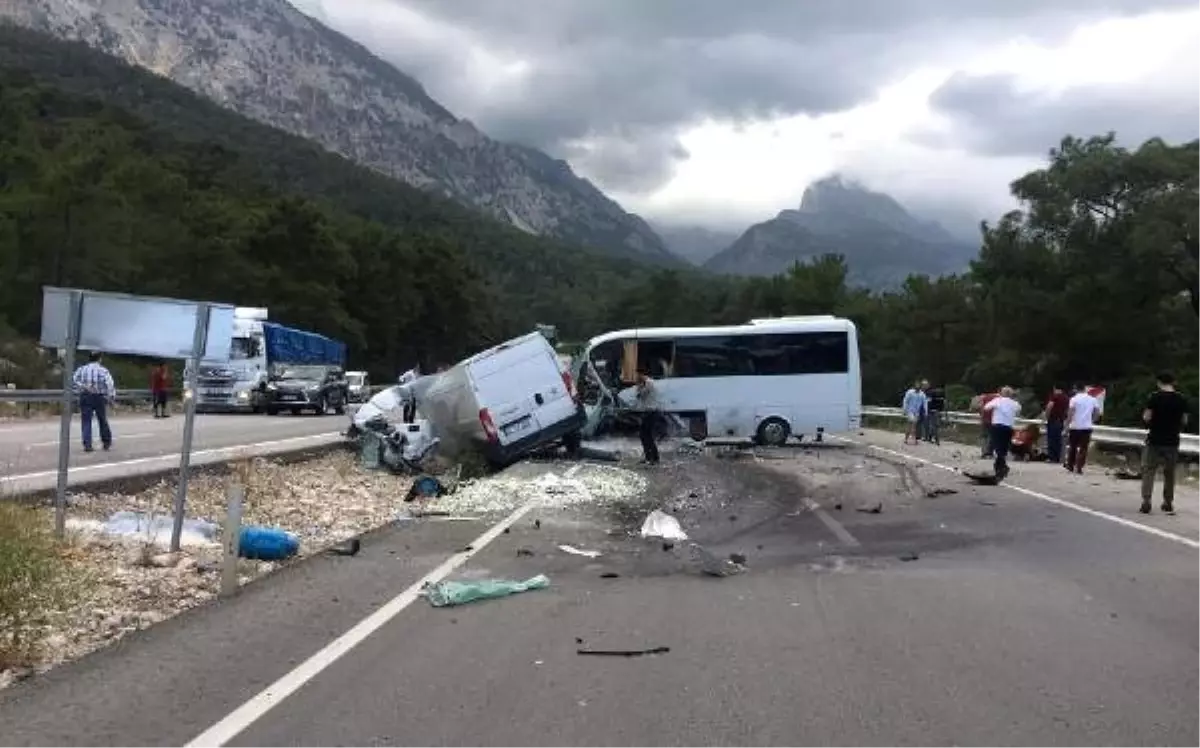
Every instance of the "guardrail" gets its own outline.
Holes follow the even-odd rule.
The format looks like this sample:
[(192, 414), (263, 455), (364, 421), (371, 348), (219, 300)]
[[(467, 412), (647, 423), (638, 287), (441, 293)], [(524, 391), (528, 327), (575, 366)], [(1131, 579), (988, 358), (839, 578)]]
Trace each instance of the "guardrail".
[[(35, 403), (56, 403), (62, 400), (62, 391), (49, 389), (39, 390), (28, 390), (0, 389), (0, 402)], [(115, 399), (124, 402), (150, 401), (152, 396), (149, 389), (128, 389), (117, 391)], [(170, 393), (176, 397), (180, 394), (180, 390), (175, 390)]]
[[(1134, 447), (1144, 446), (1147, 432), (1141, 429), (1124, 428), (1096, 425), (1093, 429), (1092, 441), (1104, 444), (1113, 444)], [(863, 407), (862, 415), (889, 418), (904, 418), (903, 410), (897, 407)], [(981, 421), (977, 413), (951, 411), (943, 414), (944, 418), (952, 423), (971, 424), (978, 426)], [(1188, 454), (1200, 454), (1200, 434), (1181, 434), (1180, 452)], [(1017, 423), (1022, 426), (1032, 424), (1044, 427), (1044, 421), (1032, 419), (1018, 419)]]

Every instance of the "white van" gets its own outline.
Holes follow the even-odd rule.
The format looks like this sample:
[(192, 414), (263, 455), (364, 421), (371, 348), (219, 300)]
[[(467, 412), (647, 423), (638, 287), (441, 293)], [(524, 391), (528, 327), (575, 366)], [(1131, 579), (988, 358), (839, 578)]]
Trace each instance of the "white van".
[(497, 465), (509, 464), (537, 448), (563, 439), (570, 446), (578, 444), (578, 434), (586, 420), (585, 412), (577, 397), (570, 373), (561, 369), (555, 350), (541, 333), (535, 332), (506, 342), (468, 358), (444, 372), (430, 377), (427, 386), (416, 388), (417, 408), (434, 426), (444, 452), (453, 453), (469, 447), (479, 448), (490, 462)]

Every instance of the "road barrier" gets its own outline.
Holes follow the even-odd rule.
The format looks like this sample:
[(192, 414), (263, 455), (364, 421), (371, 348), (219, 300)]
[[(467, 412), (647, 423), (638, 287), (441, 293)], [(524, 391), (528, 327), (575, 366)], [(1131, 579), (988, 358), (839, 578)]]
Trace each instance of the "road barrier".
[[(62, 398), (62, 391), (53, 389), (33, 390), (0, 389), (0, 402), (17, 403), (59, 403)], [(117, 391), (115, 399), (121, 402), (131, 402), (150, 401), (152, 397), (151, 389), (127, 389)], [(181, 390), (168, 391), (174, 397), (179, 397)]]
[[(1123, 428), (1098, 425), (1093, 428), (1092, 441), (1104, 444), (1111, 444), (1134, 447), (1144, 446), (1147, 432), (1141, 429)], [(888, 418), (904, 418), (903, 409), (896, 407), (864, 407), (862, 411), (864, 416)], [(946, 412), (942, 416), (951, 423), (980, 425), (979, 414), (967, 412)], [(1200, 454), (1200, 437), (1196, 434), (1182, 434), (1181, 439), (1180, 452), (1187, 454)], [(1031, 424), (1045, 427), (1044, 421), (1030, 419), (1018, 419), (1017, 424), (1022, 426)]]

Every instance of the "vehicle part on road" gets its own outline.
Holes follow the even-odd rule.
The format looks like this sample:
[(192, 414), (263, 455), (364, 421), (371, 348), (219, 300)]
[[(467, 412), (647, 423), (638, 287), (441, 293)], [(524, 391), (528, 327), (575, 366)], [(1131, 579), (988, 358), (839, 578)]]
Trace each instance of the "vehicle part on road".
[(915, 552), (907, 552), (899, 555), (899, 560), (906, 562), (914, 561), (919, 559), (919, 554)]
[(281, 529), (261, 526), (246, 526), (241, 529), (239, 544), (239, 554), (242, 558), (266, 561), (276, 561), (288, 558), (296, 554), (299, 550), (299, 540), (293, 535)]
[(528, 548), (518, 548), (515, 554), (519, 557), (533, 557), (535, 554), (533, 550)]
[(607, 579), (612, 579), (619, 578), (620, 574), (616, 572), (605, 572), (600, 574), (600, 578)]
[(744, 567), (728, 559), (719, 558), (698, 544), (691, 542), (690, 547), (694, 556), (699, 563), (701, 572), (708, 576), (725, 577), (744, 572)]
[(882, 511), (882, 502), (877, 500), (873, 502), (865, 503), (857, 507), (857, 512), (876, 514), (880, 514)]
[(556, 547), (566, 553), (593, 558), (601, 556), (601, 552), (597, 551), (592, 551), (580, 549), (570, 545), (561, 544)]
[(977, 484), (982, 485), (995, 486), (1000, 482), (1000, 478), (995, 473), (973, 473), (964, 471), (963, 474)]
[(756, 440), (759, 445), (778, 447), (785, 445), (791, 434), (790, 425), (780, 417), (770, 417), (762, 421), (757, 429)]
[[(745, 567), (747, 561), (747, 557), (743, 554), (739, 553), (730, 553), (729, 560), (734, 563)], [(763, 546), (759, 546), (760, 549)]]
[(361, 550), (361, 540), (358, 538), (351, 538), (343, 542), (329, 548), (327, 552), (332, 555), (345, 556), (355, 556)]
[(444, 607), (460, 605), (480, 600), (499, 598), (517, 593), (549, 587), (549, 579), (543, 573), (524, 581), (496, 579), (465, 582), (443, 581), (425, 587), (423, 593), (433, 607)]
[(577, 655), (583, 655), (610, 656), (633, 657), (669, 653), (671, 648), (665, 646), (661, 646), (647, 649), (635, 650), (606, 650), (584, 649), (577, 649)]
[(641, 537), (646, 538), (653, 537), (662, 538), (666, 540), (687, 540), (688, 536), (681, 527), (677, 519), (658, 510), (653, 510), (645, 519), (641, 528)]
[(935, 498), (944, 495), (952, 495), (958, 493), (958, 490), (947, 488), (934, 488), (926, 492), (926, 498)]

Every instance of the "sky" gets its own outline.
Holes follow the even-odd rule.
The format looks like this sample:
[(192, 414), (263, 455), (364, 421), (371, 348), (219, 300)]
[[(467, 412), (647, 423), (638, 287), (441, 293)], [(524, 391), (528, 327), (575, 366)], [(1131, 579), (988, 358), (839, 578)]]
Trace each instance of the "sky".
[(897, 198), (912, 210), (963, 234), (1013, 208), (1007, 184), (1040, 165), (1065, 134), (1088, 136), (1114, 130), (1122, 144), (1135, 146), (1152, 136), (1178, 142), (1200, 136), (1200, 8), (1194, 0), (292, 0), (294, 4), (418, 79), (434, 98), (493, 137), (537, 147), (566, 161), (622, 205), (656, 223), (738, 230), (798, 205), (807, 184), (836, 171)]

